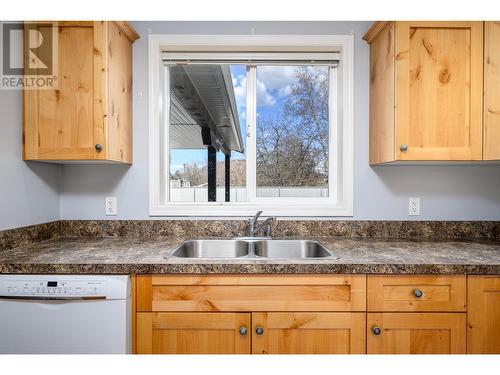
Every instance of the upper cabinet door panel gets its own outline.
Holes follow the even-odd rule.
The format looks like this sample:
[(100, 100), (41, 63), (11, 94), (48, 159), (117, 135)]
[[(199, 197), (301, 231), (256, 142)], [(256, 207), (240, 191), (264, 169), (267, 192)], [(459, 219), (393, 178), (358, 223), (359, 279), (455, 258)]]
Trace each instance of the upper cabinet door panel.
[(484, 152), (483, 154), (484, 160), (496, 160), (500, 159), (500, 22), (485, 22), (485, 39), (484, 44), (485, 48), (484, 75), (484, 98), (485, 102), (484, 109)]
[(93, 28), (82, 26), (59, 26), (59, 48), (58, 77), (59, 81), (58, 88), (54, 90), (38, 90), (38, 125), (39, 143), (38, 154), (43, 157), (73, 157), (94, 159), (93, 108)]
[(482, 160), (482, 82), (483, 72), (482, 41), (483, 31), (481, 22), (397, 22), (395, 59), (396, 79), (396, 160)]
[[(24, 89), (23, 128), (23, 160), (39, 160), (59, 162), (84, 161), (108, 161), (124, 163), (132, 163), (132, 44), (139, 36), (128, 23), (115, 21), (63, 21), (58, 23), (40, 24), (38, 28), (49, 28), (57, 34), (57, 58), (55, 67), (57, 87), (49, 89)], [(25, 59), (30, 56), (26, 52)]]

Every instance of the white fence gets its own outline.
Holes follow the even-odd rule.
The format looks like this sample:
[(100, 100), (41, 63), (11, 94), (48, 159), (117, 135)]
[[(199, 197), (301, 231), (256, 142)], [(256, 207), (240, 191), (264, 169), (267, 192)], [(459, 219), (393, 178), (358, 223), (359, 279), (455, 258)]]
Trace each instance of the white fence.
[[(324, 187), (257, 187), (257, 197), (265, 197), (267, 198), (280, 197), (317, 198), (322, 197), (328, 197), (328, 188)], [(173, 202), (207, 202), (208, 191), (207, 187), (189, 187), (187, 188), (170, 188), (170, 200)], [(234, 187), (230, 189), (230, 202), (246, 202), (246, 188), (242, 187)], [(224, 202), (225, 198), (225, 189), (222, 187), (217, 187), (217, 202)]]

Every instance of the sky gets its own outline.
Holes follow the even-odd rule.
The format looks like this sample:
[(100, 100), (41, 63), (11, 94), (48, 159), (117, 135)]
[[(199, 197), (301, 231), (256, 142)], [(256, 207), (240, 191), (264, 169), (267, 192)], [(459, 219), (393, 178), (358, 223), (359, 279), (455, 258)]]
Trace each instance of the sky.
[[(292, 84), (294, 79), (294, 66), (259, 66), (257, 69), (257, 117), (266, 117), (278, 112), (280, 112), (288, 94), (290, 93)], [(231, 65), (230, 67), (238, 112), (240, 127), (243, 141), (246, 145), (246, 65)], [(205, 165), (207, 160), (207, 150), (175, 150), (171, 152), (170, 170), (172, 174), (177, 170), (182, 168), (184, 163), (196, 163), (199, 165)], [(232, 159), (245, 159), (246, 155), (234, 151), (231, 156)], [(224, 160), (224, 154), (218, 151), (217, 156), (217, 160)]]

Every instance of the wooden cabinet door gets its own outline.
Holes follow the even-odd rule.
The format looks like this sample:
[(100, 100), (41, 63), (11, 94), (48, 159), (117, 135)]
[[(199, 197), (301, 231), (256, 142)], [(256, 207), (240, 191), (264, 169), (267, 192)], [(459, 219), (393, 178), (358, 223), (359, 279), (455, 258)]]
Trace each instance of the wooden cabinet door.
[(500, 159), (500, 69), (498, 68), (500, 65), (500, 22), (496, 21), (485, 22), (484, 50), (484, 147), (483, 156), (484, 160), (496, 160)]
[(395, 55), (396, 93), (395, 98), (396, 120), (396, 160), (482, 160), (483, 37), (483, 22), (396, 22), (396, 42)]
[[(105, 22), (61, 22), (58, 27), (57, 87), (53, 89), (24, 90), (24, 159), (53, 160), (83, 160), (101, 159), (106, 157), (105, 138), (106, 74), (106, 39), (107, 27)], [(103, 145), (103, 151), (99, 153), (95, 148), (96, 143)]]
[(251, 344), (251, 314), (247, 313), (137, 313), (137, 354), (250, 354)]
[(365, 334), (366, 320), (366, 313), (276, 313), (252, 313), (252, 353), (257, 354), (361, 354), (366, 353), (366, 338)]
[(468, 335), (467, 352), (473, 354), (500, 354), (500, 276), (468, 276)]
[(367, 313), (367, 354), (466, 354), (466, 313)]

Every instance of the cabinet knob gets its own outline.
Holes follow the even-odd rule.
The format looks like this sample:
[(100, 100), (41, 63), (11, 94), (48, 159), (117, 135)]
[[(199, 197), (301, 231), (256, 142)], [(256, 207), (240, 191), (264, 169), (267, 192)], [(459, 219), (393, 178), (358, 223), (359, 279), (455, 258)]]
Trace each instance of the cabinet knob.
[(413, 295), (417, 298), (421, 298), (423, 296), (423, 292), (419, 289), (414, 289), (413, 291)]
[(375, 335), (380, 335), (381, 331), (381, 330), (378, 326), (374, 326), (372, 329), (372, 333)]
[(409, 151), (408, 150), (408, 146), (407, 144), (403, 144), (400, 146), (400, 150), (403, 152)]
[(101, 152), (103, 148), (101, 144), (96, 144), (95, 147), (95, 149), (97, 152)]
[(239, 328), (240, 335), (242, 335), (243, 336), (247, 334), (247, 328), (243, 326)]
[(264, 329), (261, 327), (257, 327), (255, 332), (256, 332), (257, 335), (262, 335), (264, 333)]

